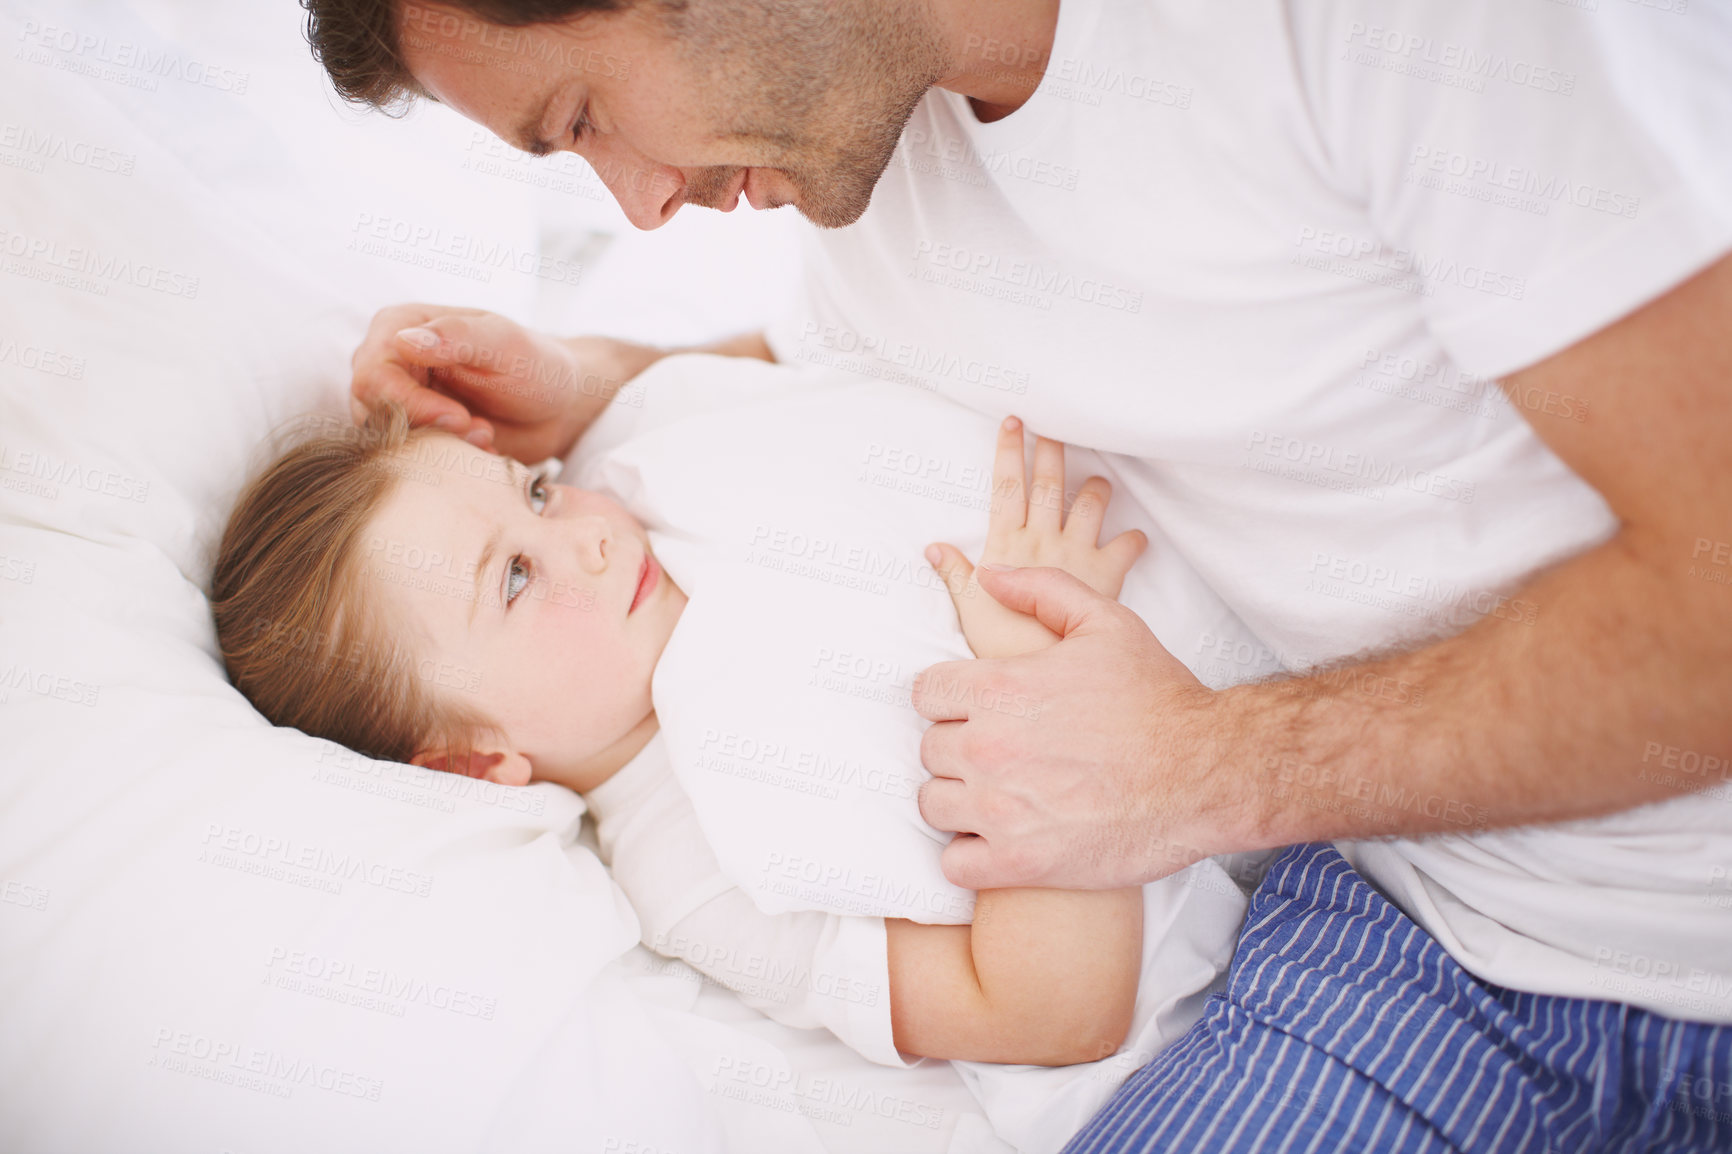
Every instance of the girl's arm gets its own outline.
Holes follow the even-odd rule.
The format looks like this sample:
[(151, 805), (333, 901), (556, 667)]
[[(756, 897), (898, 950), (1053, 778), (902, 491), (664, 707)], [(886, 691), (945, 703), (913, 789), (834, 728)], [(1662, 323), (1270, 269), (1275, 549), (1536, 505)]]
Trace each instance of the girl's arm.
[[(1053, 1065), (1095, 1060), (1115, 1052), (1129, 1031), (1143, 957), (1141, 887), (1108, 892), (1014, 889), (980, 892), (972, 926), (931, 926), (896, 919), (887, 923), (893, 1029), (898, 1049), (933, 1057)], [(1083, 484), (1066, 516), (1063, 445), (1041, 437), (1036, 440), (1033, 485), (1026, 485), (1021, 423), (1010, 417), (999, 429), (988, 539), (981, 561), (1061, 567), (1108, 596), (1117, 597), (1125, 575), (1147, 544), (1143, 533), (1128, 533), (1097, 547), (1111, 486), (1096, 476)], [(977, 657), (1013, 656), (1047, 647), (1058, 639), (1036, 620), (1001, 606), (980, 588), (968, 560), (951, 546), (937, 546), (936, 565), (952, 594), (965, 636)]]
[(1055, 1066), (1098, 1060), (1114, 1053), (1126, 1039), (1135, 1005), (1142, 955), (1142, 890), (1133, 888), (1103, 892), (1015, 889), (980, 892), (971, 926), (926, 925), (898, 919), (887, 920), (891, 1017), (896, 1049), (928, 1057)]

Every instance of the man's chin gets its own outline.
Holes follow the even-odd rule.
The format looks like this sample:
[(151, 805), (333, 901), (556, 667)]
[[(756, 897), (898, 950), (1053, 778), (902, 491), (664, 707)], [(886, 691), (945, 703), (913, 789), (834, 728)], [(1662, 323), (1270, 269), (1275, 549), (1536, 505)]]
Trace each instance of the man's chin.
[(872, 187), (868, 186), (863, 195), (851, 196), (814, 195), (808, 190), (804, 190), (793, 200), (774, 206), (781, 207), (785, 204), (791, 204), (807, 220), (818, 227), (826, 229), (840, 229), (856, 223), (865, 213), (870, 204)]

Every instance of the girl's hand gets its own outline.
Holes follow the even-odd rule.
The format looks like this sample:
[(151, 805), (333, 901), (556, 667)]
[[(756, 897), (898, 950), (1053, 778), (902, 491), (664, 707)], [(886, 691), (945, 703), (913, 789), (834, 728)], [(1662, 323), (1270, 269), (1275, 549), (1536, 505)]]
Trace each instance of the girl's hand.
[[(1079, 489), (1067, 517), (1064, 511), (1065, 484), (1064, 445), (1036, 436), (1033, 486), (1025, 486), (1022, 424), (1016, 417), (1008, 417), (1001, 426), (996, 447), (988, 536), (980, 563), (1061, 568), (1105, 596), (1117, 599), (1128, 570), (1147, 547), (1147, 536), (1136, 529), (1119, 535), (1102, 547), (1097, 545), (1111, 492), (1110, 483), (1098, 476), (1089, 478)], [(1045, 648), (1060, 639), (1035, 618), (1002, 606), (980, 587), (972, 564), (955, 546), (940, 543), (930, 546), (926, 554), (949, 588), (965, 637), (976, 657), (1009, 657)]]

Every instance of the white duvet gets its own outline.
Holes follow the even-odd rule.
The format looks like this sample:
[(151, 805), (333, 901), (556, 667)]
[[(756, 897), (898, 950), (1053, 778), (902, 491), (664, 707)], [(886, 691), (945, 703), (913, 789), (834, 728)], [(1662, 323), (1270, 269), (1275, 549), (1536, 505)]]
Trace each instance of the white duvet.
[[(949, 837), (924, 824), (917, 809), (921, 736), (928, 724), (908, 704), (911, 679), (929, 664), (971, 656), (942, 582), (921, 557), (926, 543), (948, 540), (976, 558), (984, 542), (996, 421), (909, 387), (734, 358), (687, 356), (665, 359), (641, 376), (631, 405), (614, 405), (579, 442), (567, 481), (616, 493), (649, 530), (659, 558), (690, 599), (654, 673), (653, 696), (668, 752), (724, 873), (767, 914), (801, 909), (949, 924), (969, 921), (974, 895), (946, 881), (938, 858)], [(1134, 1025), (1121, 1055), (1103, 1062), (1059, 1070), (967, 1064), (966, 1077), (1001, 1135), (1024, 1151), (1057, 1151), (1127, 1075), (1190, 1025), (1227, 967), (1247, 902), (1220, 865), (1205, 861), (1146, 888), (1143, 977)], [(1152, 544), (1128, 577), (1121, 597), (1175, 654), (1255, 641), (1166, 544), (1161, 528), (1131, 501), (1109, 505), (1105, 536), (1140, 527)], [(1067, 486), (1073, 489), (1094, 472), (1115, 479), (1115, 461), (1089, 450), (1067, 452)], [(1038, 701), (999, 703), (1038, 722)]]

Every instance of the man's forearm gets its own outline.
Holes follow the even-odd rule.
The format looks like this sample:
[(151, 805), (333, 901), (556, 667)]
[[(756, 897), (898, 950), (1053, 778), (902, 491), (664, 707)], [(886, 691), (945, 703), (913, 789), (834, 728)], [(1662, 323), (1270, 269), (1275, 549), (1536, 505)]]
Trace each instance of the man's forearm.
[(1241, 779), (1239, 848), (1261, 848), (1324, 839), (1448, 832), (1597, 816), (1732, 779), (1732, 589), (1687, 576), (1690, 560), (1677, 542), (1643, 543), (1625, 535), (1534, 578), (1510, 600), (1529, 603), (1506, 616), (1489, 616), (1455, 637), (1403, 654), (1295, 679), (1233, 688), (1216, 696), (1219, 741), (1212, 761), (1220, 780)]
[(729, 356), (751, 357), (771, 362), (775, 359), (762, 332), (752, 332), (729, 337), (706, 345), (666, 349), (611, 338), (588, 336), (566, 338), (562, 341), (576, 356), (581, 375), (575, 390), (574, 423), (579, 436), (631, 379), (661, 359), (675, 353), (698, 352)]

